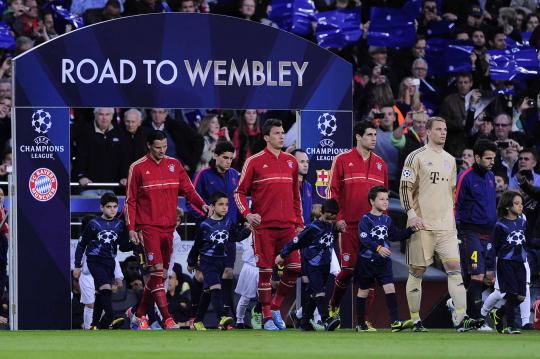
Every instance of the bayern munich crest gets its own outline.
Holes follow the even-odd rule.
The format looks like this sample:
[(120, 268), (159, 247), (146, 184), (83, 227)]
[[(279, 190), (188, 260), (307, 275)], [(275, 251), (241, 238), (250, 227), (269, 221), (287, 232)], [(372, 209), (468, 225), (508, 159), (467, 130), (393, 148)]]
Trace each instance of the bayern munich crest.
[(31, 175), (29, 181), (29, 189), (32, 196), (37, 200), (41, 202), (46, 202), (53, 198), (57, 192), (57, 188), (58, 184), (57, 178), (53, 171), (47, 168), (39, 168), (34, 171)]

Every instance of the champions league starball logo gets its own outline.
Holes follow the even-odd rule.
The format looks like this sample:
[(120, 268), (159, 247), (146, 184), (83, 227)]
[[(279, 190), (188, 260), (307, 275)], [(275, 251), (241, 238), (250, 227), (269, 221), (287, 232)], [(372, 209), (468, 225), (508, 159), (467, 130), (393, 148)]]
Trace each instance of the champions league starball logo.
[(326, 233), (320, 238), (319, 243), (323, 245), (327, 248), (331, 246), (334, 240), (334, 235), (333, 237), (332, 233)]
[(385, 226), (378, 225), (371, 229), (370, 233), (371, 237), (372, 237), (380, 241), (384, 241), (386, 239), (387, 235), (387, 227)]
[(32, 173), (29, 180), (29, 189), (32, 196), (37, 200), (41, 202), (45, 202), (48, 201), (54, 197), (57, 191), (58, 184), (56, 175), (50, 169), (46, 168), (39, 168)]
[(34, 131), (40, 134), (45, 134), (51, 129), (52, 125), (52, 119), (50, 113), (42, 109), (39, 109), (32, 114), (31, 124)]
[(97, 237), (100, 242), (107, 244), (109, 244), (116, 241), (118, 237), (117, 233), (111, 230), (103, 230), (98, 233)]
[(210, 240), (215, 243), (220, 244), (224, 244), (228, 239), (228, 237), (229, 235), (227, 230), (215, 230), (210, 236)]
[(509, 234), (507, 238), (507, 242), (512, 245), (522, 245), (525, 241), (525, 237), (522, 230), (518, 230), (520, 231), (514, 231)]
[(334, 115), (328, 113), (324, 113), (318, 117), (317, 123), (317, 127), (320, 133), (324, 136), (332, 136), (335, 132), (337, 129), (337, 121)]

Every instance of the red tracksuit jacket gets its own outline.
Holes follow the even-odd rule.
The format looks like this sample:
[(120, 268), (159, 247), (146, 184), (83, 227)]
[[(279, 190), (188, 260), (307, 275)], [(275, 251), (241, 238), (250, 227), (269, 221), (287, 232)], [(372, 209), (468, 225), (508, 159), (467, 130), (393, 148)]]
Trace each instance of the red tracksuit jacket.
[(331, 171), (330, 193), (328, 197), (337, 199), (340, 209), (336, 220), (345, 220), (348, 226), (353, 226), (357, 227), (360, 220), (363, 215), (372, 209), (368, 200), (368, 192), (374, 186), (384, 186), (388, 189), (388, 181), (387, 168), (386, 164), (382, 158), (372, 152), (368, 160), (364, 161), (357, 149), (354, 148), (346, 152), (340, 154), (335, 157)]
[(159, 231), (170, 232), (176, 227), (176, 211), (179, 192), (195, 207), (202, 211), (202, 207), (205, 203), (195, 190), (186, 172), (181, 164), (177, 159), (166, 156), (158, 163), (148, 154), (135, 162), (130, 166), (127, 185), (127, 196), (124, 209), (126, 222), (130, 231), (138, 229), (143, 226), (152, 227)]
[[(300, 199), (297, 162), (294, 156), (281, 151), (278, 158), (267, 149), (264, 150), (248, 158), (243, 167), (238, 187), (235, 193), (235, 200), (240, 213), (245, 217), (252, 212), (261, 215), (261, 224), (257, 227), (261, 229), (272, 228), (303, 227), (302, 211)], [(247, 199), (251, 195), (252, 206), (250, 211)]]

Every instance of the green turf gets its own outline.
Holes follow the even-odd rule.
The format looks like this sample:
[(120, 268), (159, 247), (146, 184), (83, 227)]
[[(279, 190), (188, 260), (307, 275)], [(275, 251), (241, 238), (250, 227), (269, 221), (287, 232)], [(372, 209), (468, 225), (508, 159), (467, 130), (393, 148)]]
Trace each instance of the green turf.
[(538, 332), (529, 331), (521, 335), (505, 335), (481, 332), (457, 333), (450, 330), (432, 330), (428, 333), (413, 333), (407, 332), (397, 333), (383, 332), (358, 334), (351, 331), (342, 330), (331, 333), (317, 332), (304, 333), (293, 330), (283, 332), (239, 331), (220, 332), (215, 330), (205, 332), (183, 331), (168, 332), (105, 331), (94, 332), (72, 331), (42, 331), (0, 332), (0, 358), (72, 358), (76, 359), (89, 358), (95, 359), (148, 358), (154, 359), (175, 358), (216, 358), (255, 359), (272, 358), (276, 359), (289, 358), (301, 359), (306, 358), (380, 358), (516, 358), (527, 359), (540, 357), (540, 336)]

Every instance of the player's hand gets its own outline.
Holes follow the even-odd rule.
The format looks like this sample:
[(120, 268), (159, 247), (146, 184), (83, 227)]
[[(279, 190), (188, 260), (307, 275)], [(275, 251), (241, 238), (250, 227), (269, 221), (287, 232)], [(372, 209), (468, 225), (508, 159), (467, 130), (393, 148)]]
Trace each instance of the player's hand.
[(275, 264), (278, 266), (282, 266), (285, 261), (285, 260), (281, 255), (277, 255), (275, 259)]
[(196, 268), (189, 265), (187, 266), (187, 270), (190, 274), (194, 272), (195, 269)]
[[(134, 244), (134, 245), (138, 245), (140, 244), (140, 240), (139, 234), (135, 231), (129, 231), (129, 236), (130, 242)], [(142, 236), (142, 234), (140, 234), (141, 238)]]
[(380, 247), (378, 251), (379, 254), (384, 258), (390, 257), (391, 253), (391, 252), (388, 248), (384, 247)]
[(81, 274), (82, 269), (80, 268), (74, 268), (73, 272), (73, 276), (75, 279), (79, 279), (79, 278)]
[(297, 226), (296, 229), (296, 233), (298, 234), (304, 230), (304, 227)]
[(254, 228), (256, 228), (261, 222), (261, 217), (259, 214), (255, 214), (251, 213), (252, 214), (248, 214), (246, 217), (247, 222)]
[(127, 178), (122, 178), (119, 182), (121, 185), (125, 187), (126, 185), (127, 187)]
[(343, 220), (339, 220), (341, 221), (336, 222), (336, 227), (338, 231), (342, 232), (346, 232), (346, 222)]
[(412, 219), (410, 225), (413, 229), (414, 230), (416, 231), (425, 229), (425, 226), (422, 218), (418, 217)]
[(85, 186), (86, 186), (91, 183), (93, 182), (88, 178), (86, 177), (82, 177), (79, 181), (79, 184), (84, 187)]
[(212, 216), (213, 212), (211, 207), (205, 204), (205, 205), (202, 206), (203, 211), (207, 214), (208, 217)]
[(494, 272), (492, 271), (487, 271), (484, 277), (484, 283), (486, 286), (490, 286), (494, 284)]
[(123, 279), (121, 278), (115, 278), (115, 280), (117, 288), (122, 288), (123, 286)]

